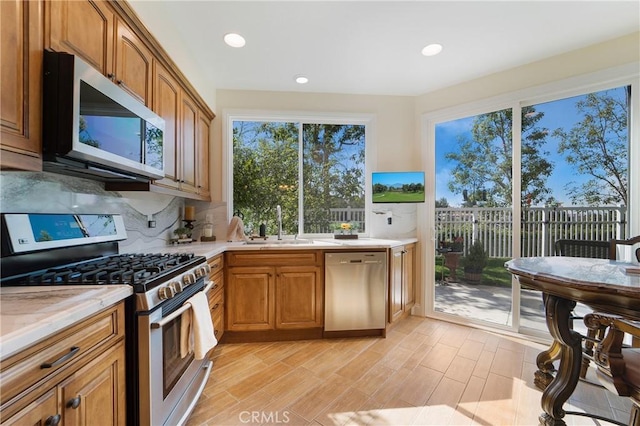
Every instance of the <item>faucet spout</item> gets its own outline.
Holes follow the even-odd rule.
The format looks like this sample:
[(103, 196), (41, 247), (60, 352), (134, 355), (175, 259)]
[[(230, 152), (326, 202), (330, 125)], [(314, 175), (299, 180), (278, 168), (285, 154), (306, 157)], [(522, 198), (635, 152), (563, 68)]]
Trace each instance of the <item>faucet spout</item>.
[(277, 240), (282, 240), (282, 210), (280, 205), (277, 205), (276, 208), (278, 227)]

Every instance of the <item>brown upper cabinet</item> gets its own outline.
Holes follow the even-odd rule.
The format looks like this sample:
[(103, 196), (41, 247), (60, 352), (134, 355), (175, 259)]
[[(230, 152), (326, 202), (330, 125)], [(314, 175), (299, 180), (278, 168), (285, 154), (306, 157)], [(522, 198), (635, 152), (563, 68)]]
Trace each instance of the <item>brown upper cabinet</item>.
[(147, 106), (151, 107), (152, 77), (152, 60), (153, 56), (149, 50), (128, 26), (122, 20), (118, 19), (117, 24), (115, 74), (111, 78), (117, 84)]
[(153, 187), (162, 192), (166, 191), (170, 193), (177, 191), (190, 195), (190, 198), (210, 199), (208, 173), (209, 138), (210, 120), (205, 113), (196, 106), (196, 102), (187, 94), (161, 64), (156, 63), (154, 67), (154, 93), (153, 110), (165, 120), (165, 162), (164, 166), (165, 178), (154, 182)]
[(153, 110), (161, 117), (165, 120), (164, 139), (164, 168), (165, 178), (155, 182), (158, 185), (170, 189), (179, 190), (180, 185), (179, 178), (179, 148), (177, 144), (178, 140), (178, 130), (181, 90), (179, 84), (163, 66), (156, 62), (154, 65), (154, 93)]
[(2, 9), (2, 79), (2, 129), (0, 168), (41, 171), (42, 93), (42, 49), (71, 53), (76, 55), (94, 67), (134, 97), (165, 119), (165, 179), (146, 184), (138, 183), (106, 184), (107, 190), (147, 190), (168, 193), (173, 195), (210, 201), (209, 166), (209, 138), (210, 124), (215, 116), (158, 43), (139, 20), (128, 4), (122, 1), (92, 0), (19, 1), (0, 1)]
[(15, 1), (0, 1), (0, 43), (1, 48), (0, 89), (1, 100), (0, 109), (0, 142), (2, 151), (0, 155), (0, 165), (5, 169), (14, 169), (40, 171), (42, 167), (41, 154), (41, 110), (43, 57), (42, 53), (43, 25), (42, 3), (38, 1)]
[(113, 36), (116, 19), (114, 11), (107, 2), (101, 1), (85, 0), (87, 1), (49, 1), (45, 3), (45, 48), (55, 51), (71, 53), (77, 55), (107, 76), (113, 73)]
[(145, 105), (150, 106), (152, 74), (152, 54), (130, 27), (121, 19), (117, 18), (112, 8), (107, 2), (91, 0), (84, 1), (54, 1), (46, 3), (46, 22), (47, 29), (45, 47), (55, 51), (60, 51), (75, 54), (97, 69)]

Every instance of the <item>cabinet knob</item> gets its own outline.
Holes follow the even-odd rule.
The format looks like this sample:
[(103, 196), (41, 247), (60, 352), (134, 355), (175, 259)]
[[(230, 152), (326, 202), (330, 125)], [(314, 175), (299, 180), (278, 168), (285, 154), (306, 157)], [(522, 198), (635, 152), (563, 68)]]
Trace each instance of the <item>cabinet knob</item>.
[(46, 426), (56, 426), (60, 423), (61, 417), (59, 414), (55, 414), (57, 415), (50, 416), (47, 418), (44, 424)]
[(107, 76), (107, 78), (111, 80), (112, 81), (114, 81), (115, 75), (112, 73), (108, 73)]
[(78, 396), (69, 400), (66, 405), (68, 407), (66, 408), (76, 409), (80, 406), (81, 402), (81, 397), (79, 394)]
[(118, 80), (115, 82), (119, 85), (122, 85), (123, 83), (123, 81), (122, 80)]

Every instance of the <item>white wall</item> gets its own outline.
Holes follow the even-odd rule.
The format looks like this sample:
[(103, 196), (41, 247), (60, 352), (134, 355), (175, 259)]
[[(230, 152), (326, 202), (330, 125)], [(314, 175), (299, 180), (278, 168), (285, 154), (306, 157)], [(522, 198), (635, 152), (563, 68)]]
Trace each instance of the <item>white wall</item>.
[[(483, 99), (494, 97), (503, 94), (568, 78), (634, 62), (640, 67), (640, 31), (636, 33), (549, 58), (505, 71), (429, 93), (416, 97), (415, 111), (417, 115)], [(419, 120), (414, 124), (419, 125)]]

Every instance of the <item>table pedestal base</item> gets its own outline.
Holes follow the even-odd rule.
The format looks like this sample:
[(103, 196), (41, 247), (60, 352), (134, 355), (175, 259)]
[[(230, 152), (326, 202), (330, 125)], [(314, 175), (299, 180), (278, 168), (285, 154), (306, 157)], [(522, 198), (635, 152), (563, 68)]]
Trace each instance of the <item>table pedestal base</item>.
[[(574, 391), (579, 379), (582, 362), (581, 336), (571, 328), (571, 313), (577, 302), (545, 293), (543, 297), (545, 308), (547, 326), (554, 340), (552, 346), (538, 355), (537, 360), (538, 370), (535, 375), (535, 385), (544, 390), (541, 401), (544, 412), (539, 418), (540, 425), (548, 426), (565, 426), (564, 420), (565, 412), (562, 407)], [(554, 370), (553, 361), (560, 359), (559, 366), (555, 378), (551, 374)]]

